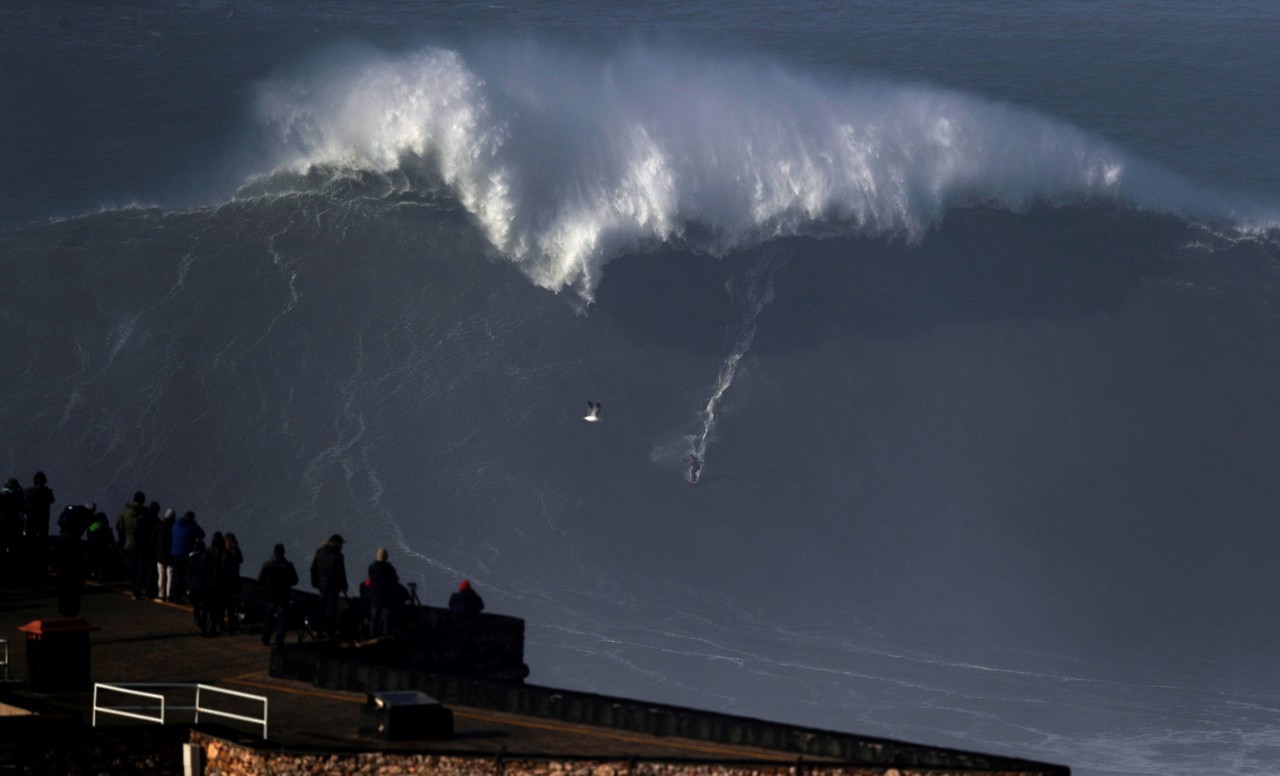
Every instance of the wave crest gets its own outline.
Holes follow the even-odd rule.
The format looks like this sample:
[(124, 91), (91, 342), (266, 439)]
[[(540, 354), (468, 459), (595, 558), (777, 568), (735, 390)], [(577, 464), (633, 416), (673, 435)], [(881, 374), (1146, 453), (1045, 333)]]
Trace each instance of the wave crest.
[(773, 237), (836, 231), (919, 238), (953, 206), (979, 204), (1015, 209), (1096, 198), (1196, 217), (1233, 218), (1240, 214), (1235, 204), (1076, 128), (1023, 109), (934, 88), (869, 81), (836, 83), (764, 63), (693, 57), (637, 47), (609, 59), (587, 60), (529, 44), (480, 49), (466, 59), (457, 51), (431, 48), (398, 58), (365, 54), (325, 75), (273, 81), (260, 89), (259, 106), (266, 121), (279, 130), (288, 169), (351, 168), (390, 172), (409, 164), (427, 166), (476, 218), (491, 242), (546, 289), (573, 287), (590, 299), (605, 261), (621, 250), (677, 240), (714, 254)]

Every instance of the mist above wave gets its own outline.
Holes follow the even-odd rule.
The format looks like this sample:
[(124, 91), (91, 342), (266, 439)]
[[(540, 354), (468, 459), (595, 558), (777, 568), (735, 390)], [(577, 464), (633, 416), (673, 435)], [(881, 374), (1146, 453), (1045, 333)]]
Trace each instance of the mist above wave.
[(348, 51), (319, 69), (266, 82), (258, 91), (261, 117), (280, 133), (280, 166), (287, 170), (385, 173), (426, 172), (473, 214), (494, 246), (519, 264), (537, 284), (556, 291), (570, 286), (589, 299), (609, 256), (672, 240), (713, 253), (780, 236), (839, 232), (919, 238), (953, 206), (983, 204), (1013, 209), (1101, 197), (1135, 207), (1209, 218), (1235, 218), (1235, 204), (1088, 133), (1027, 110), (937, 88), (862, 80), (836, 81), (796, 72), (775, 64), (633, 47), (610, 57), (573, 56), (533, 43), (480, 48), (467, 54), (436, 47), (401, 56)]

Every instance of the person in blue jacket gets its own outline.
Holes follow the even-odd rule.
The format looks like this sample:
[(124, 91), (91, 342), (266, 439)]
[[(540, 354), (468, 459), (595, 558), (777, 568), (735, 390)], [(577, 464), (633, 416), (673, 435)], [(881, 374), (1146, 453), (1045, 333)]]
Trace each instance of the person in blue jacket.
[(205, 533), (203, 529), (196, 521), (196, 514), (191, 511), (187, 511), (173, 523), (170, 552), (173, 568), (173, 578), (171, 590), (172, 600), (180, 601), (188, 586), (190, 567), (190, 554), (193, 550), (197, 539), (204, 539)]

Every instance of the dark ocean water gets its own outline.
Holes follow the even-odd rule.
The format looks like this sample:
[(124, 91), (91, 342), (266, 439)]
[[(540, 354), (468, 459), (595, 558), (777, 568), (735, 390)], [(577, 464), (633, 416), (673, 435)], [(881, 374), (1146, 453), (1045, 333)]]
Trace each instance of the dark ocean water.
[[(466, 576), (495, 610), (527, 618), (530, 680), (836, 729), (1060, 761), (1085, 774), (1275, 773), (1280, 767), (1280, 633), (1275, 624), (1280, 290), (1274, 76), (1280, 69), (1280, 21), (1271, 5), (1146, 4), (807, 4), (792, 13), (764, 5), (664, 4), (399, 5), (198, 2), (0, 7), (0, 319), (9, 378), (0, 389), (0, 459), (16, 477), (45, 468), (61, 501), (123, 502), (135, 489), (241, 537), (251, 567), (279, 540), (297, 561), (337, 530), (358, 570), (379, 546), (437, 604)], [(696, 489), (684, 482), (690, 450), (707, 463)], [(583, 423), (588, 398), (604, 404), (603, 423)]]

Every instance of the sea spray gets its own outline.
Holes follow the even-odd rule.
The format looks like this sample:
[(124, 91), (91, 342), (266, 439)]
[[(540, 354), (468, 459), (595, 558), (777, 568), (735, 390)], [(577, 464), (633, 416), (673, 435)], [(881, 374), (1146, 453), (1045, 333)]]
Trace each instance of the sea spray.
[(298, 180), (296, 173), (320, 169), (344, 176), (355, 170), (441, 186), (470, 212), (490, 243), (542, 287), (557, 291), (571, 287), (590, 302), (608, 261), (617, 255), (664, 244), (720, 255), (794, 235), (896, 235), (919, 240), (954, 207), (981, 204), (1020, 211), (1039, 203), (1062, 204), (1097, 198), (1131, 207), (1232, 222), (1249, 210), (1078, 128), (1025, 109), (925, 85), (889, 83), (861, 77), (839, 80), (766, 62), (633, 47), (605, 57), (576, 56), (533, 43), (460, 52), (437, 48), (396, 56), (366, 54), (316, 75), (271, 81), (258, 90), (262, 119), (279, 131), (278, 176)]

